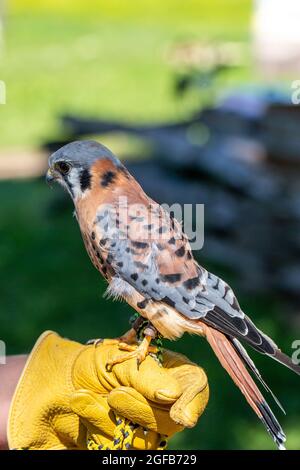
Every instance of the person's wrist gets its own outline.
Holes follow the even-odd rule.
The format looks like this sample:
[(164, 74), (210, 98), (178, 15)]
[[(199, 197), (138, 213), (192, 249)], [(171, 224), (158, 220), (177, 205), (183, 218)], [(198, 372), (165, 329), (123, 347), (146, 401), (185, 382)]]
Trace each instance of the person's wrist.
[(12, 399), (17, 385), (28, 357), (27, 355), (20, 355), (16, 356), (11, 356), (7, 357), (7, 363), (0, 365), (0, 381), (1, 385), (0, 390), (0, 449), (4, 450), (8, 448), (7, 437), (7, 427), (9, 411)]

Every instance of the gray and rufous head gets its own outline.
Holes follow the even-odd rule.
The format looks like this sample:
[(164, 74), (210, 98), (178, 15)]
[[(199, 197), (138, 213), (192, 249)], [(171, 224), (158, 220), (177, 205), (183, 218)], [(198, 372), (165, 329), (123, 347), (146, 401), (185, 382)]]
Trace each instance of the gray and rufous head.
[(111, 183), (114, 178), (114, 171), (128, 172), (121, 163), (107, 147), (95, 141), (87, 140), (85, 141), (75, 141), (64, 146), (50, 156), (48, 162), (49, 168), (46, 176), (46, 180), (49, 184), (56, 181), (62, 185), (69, 193), (73, 200), (83, 196), (87, 190), (91, 187), (93, 175), (97, 169), (100, 173), (101, 180), (99, 184), (106, 188)]

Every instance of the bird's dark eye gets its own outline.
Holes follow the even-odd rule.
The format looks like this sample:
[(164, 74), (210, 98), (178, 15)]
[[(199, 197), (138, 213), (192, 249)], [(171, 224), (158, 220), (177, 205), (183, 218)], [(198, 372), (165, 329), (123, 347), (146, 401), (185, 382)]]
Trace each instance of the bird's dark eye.
[(69, 172), (71, 168), (71, 165), (63, 161), (62, 161), (55, 163), (55, 169), (61, 173), (63, 175), (67, 175)]

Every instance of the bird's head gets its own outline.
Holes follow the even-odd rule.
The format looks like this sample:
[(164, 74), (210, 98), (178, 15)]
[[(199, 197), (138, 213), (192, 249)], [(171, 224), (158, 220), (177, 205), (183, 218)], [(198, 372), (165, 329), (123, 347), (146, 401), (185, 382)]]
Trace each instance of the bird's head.
[(46, 177), (46, 181), (50, 184), (55, 181), (61, 184), (69, 193), (74, 201), (84, 195), (91, 187), (96, 176), (101, 179), (96, 183), (100, 186), (106, 187), (109, 181), (113, 179), (114, 172), (116, 172), (124, 167), (108, 148), (101, 144), (95, 141), (75, 141), (64, 146), (51, 155), (48, 162), (49, 166)]

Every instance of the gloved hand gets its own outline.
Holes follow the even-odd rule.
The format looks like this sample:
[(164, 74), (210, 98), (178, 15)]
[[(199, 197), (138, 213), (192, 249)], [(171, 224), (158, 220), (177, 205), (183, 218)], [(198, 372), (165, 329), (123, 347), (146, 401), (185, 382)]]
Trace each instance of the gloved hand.
[[(194, 426), (206, 407), (209, 393), (207, 379), (203, 370), (181, 355), (170, 351), (163, 351), (163, 368), (149, 355), (138, 369), (135, 358), (114, 366), (111, 371), (106, 371), (106, 363), (113, 357), (122, 354), (117, 345), (108, 340), (96, 345), (84, 345), (62, 338), (53, 332), (47, 331), (41, 335), (34, 347), (25, 366), (12, 401), (8, 425), (8, 440), (10, 449), (18, 448), (41, 449), (87, 449), (88, 438), (101, 447), (113, 448), (113, 437), (116, 426), (116, 414), (139, 426), (134, 431), (131, 448), (140, 449), (156, 449), (162, 439), (161, 435), (169, 437), (186, 427)], [(150, 431), (144, 433), (145, 428)]]

